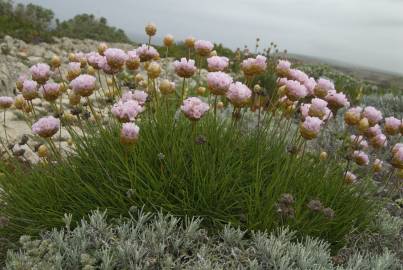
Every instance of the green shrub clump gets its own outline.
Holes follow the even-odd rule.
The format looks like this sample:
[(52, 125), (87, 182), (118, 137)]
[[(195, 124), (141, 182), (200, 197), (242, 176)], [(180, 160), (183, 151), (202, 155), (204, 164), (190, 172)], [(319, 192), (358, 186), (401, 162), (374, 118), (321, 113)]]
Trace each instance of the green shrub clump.
[(364, 270), (369, 269), (388, 270), (399, 269), (399, 262), (395, 255), (386, 250), (382, 255), (369, 256), (357, 253), (353, 254), (344, 261), (337, 261), (339, 265), (333, 265), (336, 261), (330, 254), (329, 244), (315, 238), (305, 237), (298, 242), (295, 238), (296, 233), (286, 229), (280, 229), (273, 233), (249, 232), (227, 226), (216, 235), (211, 236), (202, 228), (200, 219), (194, 219), (184, 222), (177, 218), (170, 215), (155, 215), (145, 214), (141, 211), (135, 212), (131, 218), (112, 223), (106, 221), (106, 214), (98, 211), (91, 213), (88, 220), (83, 219), (75, 229), (71, 229), (71, 216), (65, 215), (66, 225), (64, 229), (48, 231), (39, 239), (33, 239), (29, 236), (21, 236), (20, 241), (20, 251), (8, 251), (5, 270), (38, 269), (105, 269), (261, 269), (276, 269), (280, 270), (299, 269), (347, 269)]

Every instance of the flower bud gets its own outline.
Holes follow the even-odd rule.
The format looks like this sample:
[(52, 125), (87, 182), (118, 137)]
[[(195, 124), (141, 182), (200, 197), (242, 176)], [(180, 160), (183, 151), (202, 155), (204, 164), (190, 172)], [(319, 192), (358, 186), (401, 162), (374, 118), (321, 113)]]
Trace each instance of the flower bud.
[(356, 181), (357, 178), (356, 175), (355, 175), (349, 171), (347, 171), (344, 177), (344, 182), (347, 184), (351, 184), (355, 181)]
[(37, 152), (39, 157), (44, 158), (48, 156), (48, 149), (45, 145), (41, 144), (43, 145), (40, 145)]
[(376, 159), (373, 164), (372, 168), (374, 172), (380, 172), (382, 169), (383, 165), (383, 161), (379, 160), (380, 159)]
[(185, 40), (185, 45), (189, 48), (194, 48), (195, 40), (195, 38), (193, 37), (187, 37)]
[(196, 89), (196, 93), (199, 95), (204, 95), (206, 91), (206, 88), (201, 86), (200, 86)]
[(367, 118), (362, 118), (359, 122), (358, 126), (358, 130), (361, 132), (366, 132), (368, 130), (369, 126), (369, 122)]
[(77, 58), (76, 54), (72, 53), (69, 53), (68, 58), (70, 62), (78, 62), (78, 58)]
[(169, 34), (165, 36), (163, 40), (164, 45), (167, 47), (171, 47), (173, 45), (174, 41), (174, 39), (172, 35)]
[(217, 101), (216, 108), (220, 110), (224, 108), (224, 103), (220, 101), (218, 103)]
[(107, 80), (106, 81), (109, 86), (112, 86), (113, 84), (113, 80), (111, 78), (107, 78)]
[(96, 71), (95, 70), (92, 66), (88, 66), (87, 68), (87, 72), (90, 76), (91, 75), (95, 76)]
[(160, 74), (161, 70), (161, 66), (156, 62), (151, 62), (148, 67), (147, 70), (147, 74), (149, 78), (153, 79), (157, 78)]
[(159, 86), (159, 91), (160, 89), (161, 94), (166, 95), (173, 93), (175, 90), (175, 83), (168, 81), (170, 80), (165, 79), (163, 80), (162, 80)]
[(105, 43), (103, 42), (99, 44), (98, 47), (98, 53), (103, 56), (104, 56), (104, 52), (105, 52), (107, 48), (108, 50), (108, 45)]
[(137, 84), (145, 79), (144, 78), (140, 73), (135, 76), (135, 81)]
[(53, 55), (51, 61), (51, 65), (53, 68), (57, 68), (60, 67), (61, 63), (61, 60), (59, 56), (55, 55)]
[(323, 151), (320, 153), (319, 159), (320, 157), (320, 160), (324, 161), (325, 160), (329, 157), (328, 156), (327, 152)]
[(22, 95), (18, 95), (15, 99), (14, 104), (15, 108), (19, 109), (19, 110), (23, 109), (24, 102), (25, 104), (26, 102), (23, 96)]
[(157, 30), (156, 25), (154, 23), (150, 23), (146, 25), (145, 30), (146, 34), (151, 37), (152, 36), (154, 36), (156, 34)]
[(74, 92), (70, 92), (69, 96), (68, 94), (69, 100), (69, 104), (72, 106), (78, 105), (80, 103), (81, 97), (80, 95), (76, 95)]

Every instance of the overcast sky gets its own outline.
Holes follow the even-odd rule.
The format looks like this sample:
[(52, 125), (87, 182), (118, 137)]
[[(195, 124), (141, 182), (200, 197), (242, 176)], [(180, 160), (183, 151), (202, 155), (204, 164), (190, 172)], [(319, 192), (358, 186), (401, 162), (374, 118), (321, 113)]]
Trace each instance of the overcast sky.
[(58, 18), (67, 19), (79, 13), (89, 13), (106, 17), (111, 25), (124, 29), (128, 35), (137, 37), (143, 34), (144, 25), (151, 21), (157, 24), (160, 37), (170, 32), (177, 39), (182, 39), (189, 35), (223, 44), (232, 48), (242, 47), (246, 44), (253, 48), (256, 37), (260, 37), (262, 45), (267, 45), (274, 40), (282, 49), (286, 48), (289, 52), (332, 59), (363, 66), (403, 73), (403, 0), (201, 0), (113, 0), (17, 0), (17, 2), (27, 3), (32, 2), (52, 9)]

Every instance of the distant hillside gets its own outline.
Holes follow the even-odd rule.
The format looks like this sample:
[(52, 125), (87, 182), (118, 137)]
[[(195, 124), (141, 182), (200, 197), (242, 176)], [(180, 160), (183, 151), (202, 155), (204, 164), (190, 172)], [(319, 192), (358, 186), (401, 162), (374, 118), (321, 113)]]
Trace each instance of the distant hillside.
[(91, 14), (83, 14), (77, 15), (73, 18), (65, 21), (61, 21), (54, 17), (54, 11), (37, 5), (31, 4), (26, 5), (20, 4), (15, 4), (10, 0), (0, 0), (0, 38), (9, 35), (27, 42), (32, 42), (36, 43), (44, 41), (48, 42), (52, 42), (52, 37), (64, 37), (99, 40), (111, 42), (131, 42), (123, 30), (108, 25), (107, 19), (103, 17), (97, 18)]
[(375, 84), (382, 88), (396, 88), (401, 89), (403, 94), (403, 74), (394, 73), (386, 71), (374, 69), (366, 67), (352, 65), (344, 62), (330, 59), (322, 58), (318, 58), (304, 55), (296, 54), (288, 54), (287, 57), (296, 61), (300, 61), (305, 64), (318, 65), (327, 65), (334, 69), (344, 73), (361, 80), (366, 81), (370, 83)]

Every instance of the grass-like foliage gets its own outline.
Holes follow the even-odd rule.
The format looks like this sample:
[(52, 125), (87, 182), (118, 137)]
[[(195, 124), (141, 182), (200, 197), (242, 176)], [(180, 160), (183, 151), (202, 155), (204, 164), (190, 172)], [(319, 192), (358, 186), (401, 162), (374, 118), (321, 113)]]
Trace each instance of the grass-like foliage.
[[(173, 106), (162, 106), (155, 113), (145, 112), (138, 124), (141, 129), (141, 137), (135, 146), (122, 145), (119, 140), (120, 123), (112, 121), (103, 128), (89, 121), (84, 126), (86, 136), (75, 135), (75, 154), (55, 164), (39, 165), (26, 172), (22, 169), (4, 170), (5, 175), (1, 178), (2, 200), (1, 215), (9, 218), (8, 225), (1, 229), (1, 236), (15, 239), (26, 233), (35, 234), (42, 230), (62, 225), (61, 217), (65, 213), (72, 213), (74, 219), (78, 220), (94, 209), (108, 209), (109, 216), (116, 217), (126, 214), (132, 206), (143, 207), (147, 210), (159, 210), (182, 216), (201, 216), (209, 229), (214, 230), (227, 223), (253, 230), (273, 230), (279, 226), (287, 225), (301, 234), (321, 237), (327, 240), (335, 247), (340, 247), (346, 234), (353, 229), (364, 229), (373, 215), (374, 205), (364, 194), (361, 185), (346, 185), (343, 180), (344, 170), (336, 160), (319, 161), (318, 156), (309, 154), (304, 141), (299, 135), (291, 120), (280, 119), (275, 116), (265, 118), (261, 128), (248, 130), (238, 128), (236, 122), (220, 121), (210, 114), (195, 124), (176, 112)], [(322, 205), (315, 207), (313, 201)], [(291, 194), (291, 198), (284, 195)]]
[(369, 269), (390, 270), (399, 269), (399, 262), (394, 254), (386, 250), (380, 255), (371, 256), (367, 254), (354, 253), (343, 261), (338, 261), (338, 265), (334, 265), (335, 260), (330, 256), (329, 244), (316, 238), (306, 237), (297, 242), (295, 238), (295, 233), (287, 229), (278, 230), (274, 233), (268, 234), (260, 232), (252, 233), (228, 226), (215, 235), (209, 235), (202, 227), (199, 219), (193, 219), (186, 223), (177, 218), (170, 216), (145, 214), (141, 212), (127, 220), (121, 220), (115, 223), (106, 222), (106, 214), (98, 211), (91, 214), (88, 220), (83, 219), (77, 228), (71, 229), (71, 216), (65, 215), (66, 228), (50, 231), (37, 240), (24, 235), (20, 239), (20, 251), (8, 251), (5, 270), (30, 269), (154, 269), (276, 269), (280, 270), (297, 269), (335, 269), (364, 270)]

